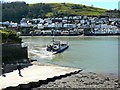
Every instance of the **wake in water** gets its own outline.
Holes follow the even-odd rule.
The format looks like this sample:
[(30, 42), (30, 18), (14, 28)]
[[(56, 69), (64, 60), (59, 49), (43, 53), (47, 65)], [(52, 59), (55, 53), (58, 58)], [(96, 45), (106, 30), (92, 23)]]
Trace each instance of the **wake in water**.
[(51, 53), (53, 52), (48, 52), (45, 47), (40, 47), (37, 46), (29, 48), (28, 52), (29, 58), (37, 58), (46, 59), (50, 59), (50, 60), (55, 56)]

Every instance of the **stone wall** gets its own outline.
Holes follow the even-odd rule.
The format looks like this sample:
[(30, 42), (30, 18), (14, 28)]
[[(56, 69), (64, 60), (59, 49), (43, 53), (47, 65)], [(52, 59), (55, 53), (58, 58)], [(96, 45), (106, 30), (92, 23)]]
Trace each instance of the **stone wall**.
[(27, 47), (22, 47), (21, 44), (2, 44), (2, 62), (7, 63), (7, 64), (10, 63), (15, 63), (19, 61), (20, 62), (28, 61), (28, 56)]

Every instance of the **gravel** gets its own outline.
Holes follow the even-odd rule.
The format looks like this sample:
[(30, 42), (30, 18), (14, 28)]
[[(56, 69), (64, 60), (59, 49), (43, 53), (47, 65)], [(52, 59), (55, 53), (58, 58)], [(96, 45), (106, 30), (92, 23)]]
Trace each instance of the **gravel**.
[(60, 79), (56, 80), (53, 82), (49, 82), (48, 84), (44, 84), (39, 87), (31, 89), (34, 90), (38, 90), (42, 88), (119, 88), (118, 82), (119, 84), (118, 76), (111, 74), (104, 73), (100, 73), (86, 72), (87, 73), (80, 72), (80, 73), (65, 77), (65, 78)]

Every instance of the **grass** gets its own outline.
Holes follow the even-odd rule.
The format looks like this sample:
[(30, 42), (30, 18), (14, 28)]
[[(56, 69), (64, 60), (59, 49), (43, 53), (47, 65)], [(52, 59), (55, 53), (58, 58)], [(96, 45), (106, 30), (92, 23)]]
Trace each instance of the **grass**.
[[(66, 13), (68, 16), (72, 14), (77, 15), (84, 15), (88, 16), (86, 15), (93, 16), (99, 16), (106, 12), (108, 10), (105, 9), (94, 7), (84, 5), (80, 4), (65, 3), (43, 3), (46, 5), (51, 5), (52, 11), (53, 12), (47, 12), (46, 16), (50, 16), (50, 17), (55, 15), (57, 12), (58, 16), (59, 14), (63, 14), (65, 17)], [(31, 4), (28, 6), (32, 6), (31, 7), (35, 5), (36, 4)]]
[[(106, 9), (97, 8), (95, 7), (87, 6), (80, 4), (65, 3), (64, 4), (62, 3), (51, 3), (53, 4), (48, 3), (52, 6), (52, 9), (54, 12), (66, 14), (67, 13), (68, 14), (81, 15), (87, 15), (85, 16), (89, 15), (93, 16), (91, 15), (96, 16), (102, 15), (105, 11), (106, 13)], [(76, 5), (76, 6), (81, 8), (76, 9), (78, 8), (74, 9), (72, 7)]]

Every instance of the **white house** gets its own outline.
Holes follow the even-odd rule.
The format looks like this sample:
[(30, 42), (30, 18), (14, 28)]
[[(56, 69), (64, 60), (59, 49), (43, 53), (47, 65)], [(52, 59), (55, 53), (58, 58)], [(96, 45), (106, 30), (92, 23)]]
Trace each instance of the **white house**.
[(84, 24), (85, 22), (85, 20), (80, 20), (80, 23)]
[(66, 27), (71, 28), (75, 28), (76, 26), (76, 24), (64, 24), (63, 27), (68, 28)]
[(37, 24), (37, 28), (39, 29), (43, 29), (44, 28), (43, 24)]
[(17, 27), (18, 25), (18, 23), (15, 23), (11, 22), (9, 26), (10, 27)]
[(55, 27), (55, 23), (50, 23), (52, 24), (48, 24), (48, 27)]
[(26, 23), (20, 23), (20, 26), (23, 27), (28, 27), (28, 24)]

